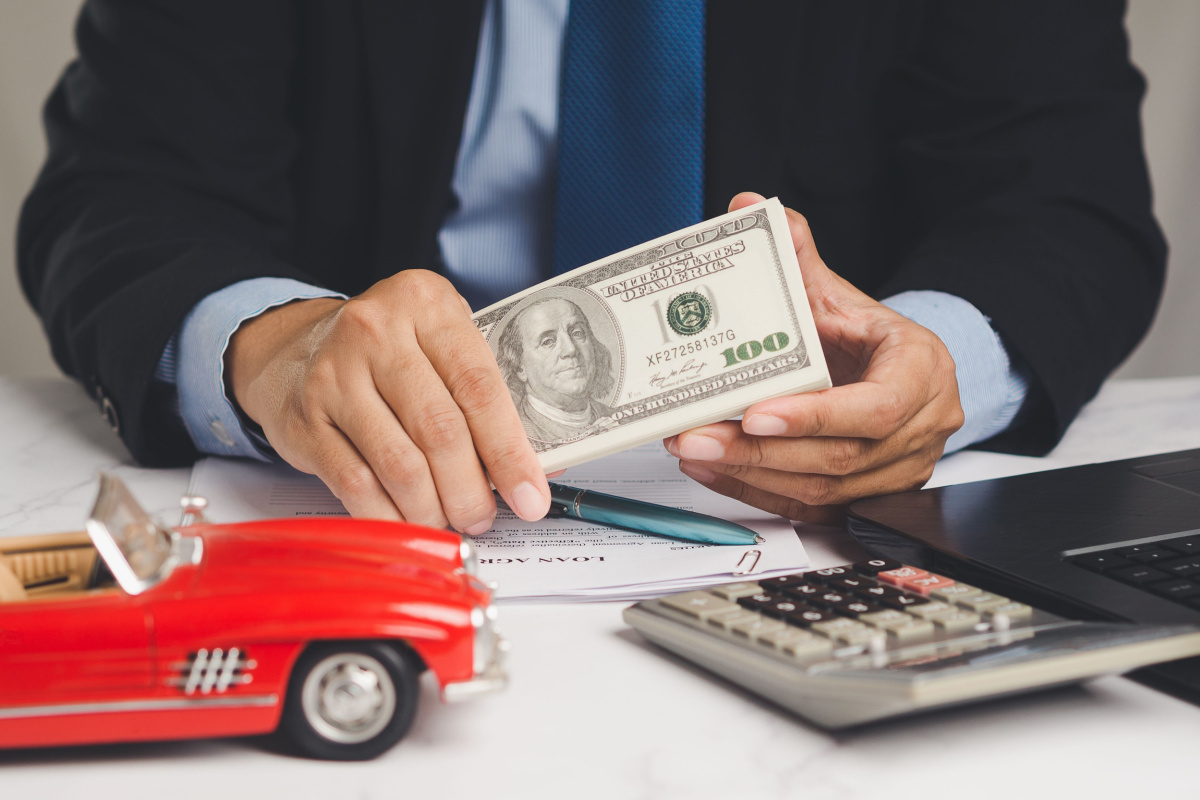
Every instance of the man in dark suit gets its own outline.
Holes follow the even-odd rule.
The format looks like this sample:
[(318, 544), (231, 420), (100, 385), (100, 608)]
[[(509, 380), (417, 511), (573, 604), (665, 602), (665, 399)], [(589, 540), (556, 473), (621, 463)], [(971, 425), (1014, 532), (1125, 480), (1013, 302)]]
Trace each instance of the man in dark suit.
[[(21, 216), (19, 259), (24, 288), (45, 322), (57, 361), (86, 386), (138, 459), (147, 464), (182, 464), (200, 452), (253, 455), (250, 439), (324, 479), (354, 513), (485, 531), (495, 511), (486, 477), (526, 519), (545, 513), (549, 492), (495, 363), (470, 321), (469, 308), (545, 277), (570, 235), (612, 230), (631, 238), (589, 243), (611, 252), (649, 237), (635, 223), (679, 202), (684, 221), (723, 212), (736, 192), (750, 187), (795, 209), (791, 231), (836, 388), (756, 405), (740, 423), (720, 423), (667, 441), (686, 473), (718, 490), (797, 519), (823, 519), (838, 502), (922, 484), (942, 450), (995, 436), (998, 447), (1047, 450), (1147, 328), (1160, 293), (1166, 249), (1152, 215), (1138, 119), (1142, 81), (1128, 61), (1120, 1), (832, 3), (796, 0), (660, 4), (613, 2), (566, 0), (422, 2), (88, 0), (77, 28), (80, 53), (46, 106), (50, 156)], [(598, 162), (591, 176), (572, 167), (589, 125), (590, 91), (622, 110), (582, 67), (608, 52), (618, 62), (661, 50), (661, 75), (638, 88), (670, 87), (663, 117), (693, 120), (683, 134), (664, 138), (654, 124), (628, 124), (615, 135), (636, 143), (620, 170)], [(668, 139), (677, 144), (678, 180), (637, 183), (636, 155)], [(581, 182), (611, 178), (618, 200), (571, 206)], [(653, 38), (618, 49), (621, 30)], [(606, 17), (610, 9), (647, 16), (645, 23)]]

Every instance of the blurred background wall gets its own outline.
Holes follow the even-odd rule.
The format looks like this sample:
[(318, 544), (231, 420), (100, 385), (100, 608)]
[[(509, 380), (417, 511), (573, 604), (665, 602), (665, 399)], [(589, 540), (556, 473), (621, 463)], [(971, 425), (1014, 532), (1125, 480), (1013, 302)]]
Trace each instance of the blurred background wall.
[[(1117, 374), (1121, 377), (1150, 377), (1200, 374), (1200, 264), (1200, 3), (1195, 0), (1131, 0), (1128, 21), (1134, 59), (1149, 79), (1149, 93), (1143, 110), (1147, 147), (1156, 195), (1156, 208), (1171, 245), (1170, 274), (1161, 313), (1146, 340)], [(73, 55), (72, 26), (81, 0), (0, 0), (0, 375), (41, 376), (57, 374), (38, 322), (19, 290), (14, 265), (14, 227), (20, 204), (45, 153), (39, 117), (42, 103), (61, 70)]]

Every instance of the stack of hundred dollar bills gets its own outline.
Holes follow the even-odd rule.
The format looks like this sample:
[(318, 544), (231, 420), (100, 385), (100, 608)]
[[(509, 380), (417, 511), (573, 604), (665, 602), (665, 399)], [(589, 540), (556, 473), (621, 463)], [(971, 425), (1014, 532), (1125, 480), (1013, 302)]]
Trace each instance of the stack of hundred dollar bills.
[(475, 313), (474, 320), (496, 357), (532, 445), (548, 473), (700, 426), (740, 415), (750, 405), (769, 398), (830, 387), (830, 376), (817, 336), (782, 204), (774, 198), (677, 232), (570, 271)]

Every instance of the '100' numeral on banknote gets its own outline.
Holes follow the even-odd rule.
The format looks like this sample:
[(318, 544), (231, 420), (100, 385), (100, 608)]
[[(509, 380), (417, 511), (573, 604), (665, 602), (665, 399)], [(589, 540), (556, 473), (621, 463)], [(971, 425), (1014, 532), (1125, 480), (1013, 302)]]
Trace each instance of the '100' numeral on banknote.
[(548, 472), (738, 414), (753, 403), (771, 397), (828, 387), (830, 383), (781, 205), (769, 200), (631, 249), (557, 277), (474, 314), (475, 322), (493, 350), (530, 440)]

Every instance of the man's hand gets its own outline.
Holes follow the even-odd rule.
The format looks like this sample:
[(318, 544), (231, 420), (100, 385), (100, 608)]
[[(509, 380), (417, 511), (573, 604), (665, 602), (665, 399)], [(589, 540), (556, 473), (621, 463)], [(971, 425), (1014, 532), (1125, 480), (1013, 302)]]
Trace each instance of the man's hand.
[[(833, 523), (841, 516), (840, 506), (858, 498), (918, 488), (928, 480), (949, 436), (964, 423), (953, 361), (942, 341), (930, 331), (878, 303), (832, 272), (819, 257), (805, 218), (788, 209), (789, 225), (805, 286), (834, 385), (830, 390), (767, 400), (749, 407), (739, 422), (723, 422), (691, 430), (664, 441), (685, 474), (721, 493), (794, 520)], [(759, 195), (744, 192), (731, 201), (731, 211), (762, 201)]]
[(398, 519), (434, 527), (450, 526), (469, 535), (479, 534), (491, 527), (496, 510), (487, 475), (516, 514), (527, 520), (541, 519), (549, 508), (549, 489), (490, 349), (471, 320), (469, 306), (445, 279), (426, 270), (405, 270), (348, 301), (327, 298), (301, 301), (273, 309), (243, 324), (232, 339), (225, 359), (230, 387), (243, 412), (259, 424), (277, 453), (298, 469), (319, 476), (355, 517)]

